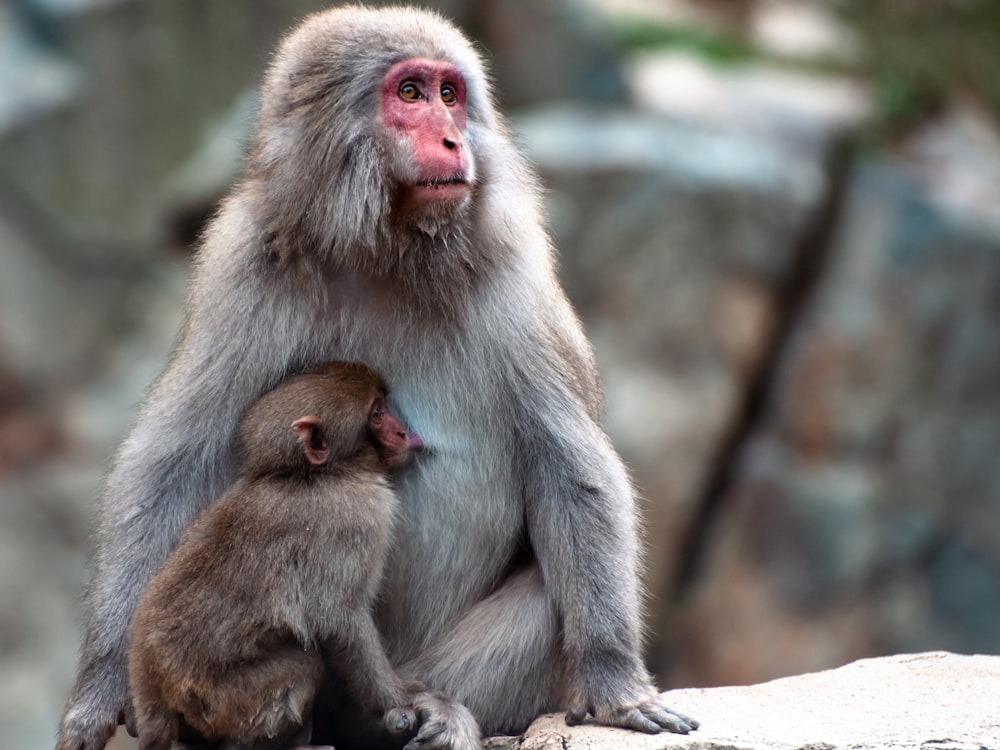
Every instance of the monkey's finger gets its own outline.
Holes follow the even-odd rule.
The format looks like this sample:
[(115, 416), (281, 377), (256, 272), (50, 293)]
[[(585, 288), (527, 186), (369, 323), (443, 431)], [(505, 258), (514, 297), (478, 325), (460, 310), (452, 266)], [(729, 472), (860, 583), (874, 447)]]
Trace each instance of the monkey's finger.
[(385, 728), (392, 734), (397, 735), (411, 734), (416, 730), (417, 724), (417, 716), (412, 710), (405, 708), (393, 708), (386, 712), (383, 720)]
[(580, 706), (573, 706), (568, 709), (565, 716), (566, 725), (573, 726), (579, 725), (584, 723), (588, 714), (587, 709)]
[(420, 725), (417, 735), (405, 745), (404, 750), (476, 750), (480, 747), (478, 726), (468, 709), (461, 705), (450, 701), (440, 694), (429, 692), (418, 695), (414, 701), (414, 706)]
[(423, 722), (415, 737), (404, 746), (404, 750), (448, 750), (450, 746), (446, 723), (438, 721)]

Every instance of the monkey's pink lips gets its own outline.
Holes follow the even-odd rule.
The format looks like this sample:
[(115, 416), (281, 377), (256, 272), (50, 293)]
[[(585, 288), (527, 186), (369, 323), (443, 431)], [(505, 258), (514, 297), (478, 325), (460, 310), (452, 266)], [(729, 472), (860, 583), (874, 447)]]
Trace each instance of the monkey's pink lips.
[(416, 190), (432, 199), (441, 200), (457, 200), (466, 197), (471, 190), (471, 183), (463, 176), (457, 175), (451, 177), (417, 181), (415, 185)]

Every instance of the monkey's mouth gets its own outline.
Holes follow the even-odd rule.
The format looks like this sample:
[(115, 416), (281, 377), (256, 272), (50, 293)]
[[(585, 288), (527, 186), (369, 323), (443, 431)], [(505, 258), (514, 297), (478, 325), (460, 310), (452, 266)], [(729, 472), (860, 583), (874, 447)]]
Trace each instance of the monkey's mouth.
[(472, 191), (472, 183), (463, 175), (453, 175), (453, 176), (420, 180), (414, 183), (411, 195), (419, 204), (455, 207), (463, 206), (470, 198)]
[(416, 186), (421, 188), (436, 189), (447, 189), (452, 186), (460, 186), (464, 188), (471, 187), (469, 182), (464, 176), (456, 175), (445, 178), (417, 181)]

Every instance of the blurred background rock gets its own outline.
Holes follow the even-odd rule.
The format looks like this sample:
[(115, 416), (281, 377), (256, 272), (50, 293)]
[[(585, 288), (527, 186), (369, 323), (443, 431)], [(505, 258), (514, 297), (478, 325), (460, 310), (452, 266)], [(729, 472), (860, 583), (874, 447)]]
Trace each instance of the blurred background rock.
[[(649, 664), (664, 687), (755, 682), (885, 653), (937, 649), (1000, 654), (1000, 5), (991, 0), (800, 0), (444, 0), (436, 5), (482, 42), (496, 72), (498, 97), (545, 182), (562, 276), (595, 344), (607, 387), (607, 426), (641, 488), (648, 550)], [(0, 7), (0, 730), (9, 747), (48, 747), (74, 675), (89, 545), (101, 477), (147, 386), (162, 366), (178, 328), (192, 244), (214, 204), (237, 174), (256, 83), (280, 34), (319, 3), (308, 0), (10, 0)]]

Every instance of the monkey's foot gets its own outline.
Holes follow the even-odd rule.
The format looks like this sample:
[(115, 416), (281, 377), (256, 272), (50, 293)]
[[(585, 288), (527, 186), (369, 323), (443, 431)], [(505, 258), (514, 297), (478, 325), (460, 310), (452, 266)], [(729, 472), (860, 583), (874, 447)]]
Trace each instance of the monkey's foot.
[(414, 699), (413, 706), (420, 726), (415, 737), (405, 745), (404, 750), (477, 750), (481, 747), (479, 727), (471, 713), (465, 706), (450, 700), (440, 693), (433, 691), (419, 693)]

